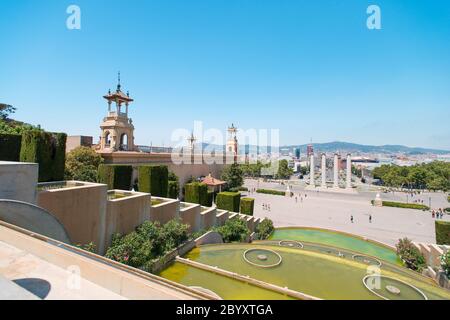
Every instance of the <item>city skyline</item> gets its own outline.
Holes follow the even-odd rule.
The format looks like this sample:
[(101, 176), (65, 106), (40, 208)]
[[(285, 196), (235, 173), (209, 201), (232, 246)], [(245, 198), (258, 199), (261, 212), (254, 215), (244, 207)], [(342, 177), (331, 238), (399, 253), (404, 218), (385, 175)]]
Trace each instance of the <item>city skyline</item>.
[(130, 115), (133, 119), (137, 144), (170, 145), (171, 132), (179, 127), (190, 130), (196, 120), (202, 121), (207, 128), (218, 128), (224, 131), (232, 122), (245, 129), (280, 129), (280, 146), (309, 143), (311, 136), (315, 142), (343, 141), (371, 145), (398, 145), (450, 150), (450, 131), (447, 124), (450, 114), (450, 51), (448, 18), (450, 5), (440, 0), (426, 4), (380, 1), (376, 3), (381, 8), (382, 30), (368, 30), (366, 25), (368, 1), (349, 1), (344, 4), (329, 0), (328, 5), (289, 1), (282, 4), (231, 1), (210, 3), (205, 0), (187, 4), (180, 1), (141, 3), (130, 5), (120, 3), (79, 1), (75, 3), (81, 8), (81, 30), (67, 30), (66, 25), (68, 2), (43, 1), (38, 8), (30, 1), (0, 4), (7, 19), (0, 21), (0, 35), (9, 48), (1, 52), (0, 100), (18, 108), (13, 118), (41, 126), (49, 131), (64, 131), (71, 135), (92, 135), (96, 142), (100, 133), (99, 125), (107, 110), (102, 96), (116, 86), (117, 71), (121, 71), (123, 90), (129, 90), (135, 101), (130, 108)]

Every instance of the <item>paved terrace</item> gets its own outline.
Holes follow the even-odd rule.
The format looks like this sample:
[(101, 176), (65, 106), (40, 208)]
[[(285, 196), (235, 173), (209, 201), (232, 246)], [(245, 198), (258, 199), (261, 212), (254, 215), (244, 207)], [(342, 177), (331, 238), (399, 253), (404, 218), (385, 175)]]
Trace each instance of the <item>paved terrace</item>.
[[(304, 226), (333, 229), (363, 236), (393, 245), (402, 237), (407, 237), (417, 242), (435, 243), (435, 233), (434, 220), (431, 216), (431, 213), (418, 210), (386, 207), (373, 207), (370, 202), (377, 194), (373, 191), (366, 191), (356, 195), (326, 192), (306, 191), (300, 186), (292, 186), (292, 190), (297, 196), (300, 192), (303, 196), (303, 202), (298, 198), (297, 204), (294, 197), (290, 198), (281, 196), (252, 193), (248, 196), (255, 198), (255, 217), (267, 217), (273, 220), (275, 227), (290, 226)], [(444, 193), (427, 193), (419, 196), (427, 206), (430, 198), (433, 208), (449, 206)], [(257, 187), (267, 189), (286, 190), (286, 186), (275, 183), (256, 182), (255, 180), (247, 179), (244, 185), (250, 188)], [(406, 194), (397, 192), (393, 194), (381, 194), (382, 200), (389, 200), (406, 202)], [(270, 204), (271, 211), (263, 210), (262, 203)], [(450, 221), (450, 215), (444, 215), (443, 220)], [(349, 222), (352, 214), (354, 218), (354, 223)], [(372, 215), (372, 223), (369, 223), (369, 215)]]
[(154, 299), (158, 300), (167, 299), (176, 300), (205, 299), (204, 295), (188, 288), (166, 280), (123, 265), (115, 267), (116, 263), (107, 263), (100, 257), (87, 253), (81, 255), (76, 248), (71, 249), (57, 246), (58, 243), (34, 234), (22, 229), (16, 229), (12, 226), (0, 222), (0, 299), (86, 299), (91, 300)]

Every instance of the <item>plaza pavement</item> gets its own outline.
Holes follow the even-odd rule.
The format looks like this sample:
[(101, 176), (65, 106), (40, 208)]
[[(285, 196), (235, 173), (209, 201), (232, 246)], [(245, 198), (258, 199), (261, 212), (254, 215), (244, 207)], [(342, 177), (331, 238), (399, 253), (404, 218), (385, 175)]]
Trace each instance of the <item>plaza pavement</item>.
[[(254, 217), (269, 217), (274, 223), (275, 227), (292, 226), (302, 226), (332, 229), (352, 233), (392, 245), (396, 244), (399, 238), (407, 237), (416, 242), (435, 243), (435, 219), (431, 218), (431, 213), (418, 210), (387, 207), (373, 207), (369, 201), (375, 198), (376, 192), (366, 191), (355, 195), (336, 193), (309, 191), (305, 191), (302, 186), (292, 186), (292, 190), (298, 198), (297, 202), (292, 198), (282, 196), (253, 193), (247, 192), (248, 196), (255, 198), (255, 204)], [(449, 206), (445, 195), (441, 193), (431, 193), (418, 196), (427, 205), (431, 198), (432, 208)], [(244, 185), (249, 188), (257, 188), (286, 190), (286, 186), (277, 183), (259, 182), (247, 178)], [(387, 194), (381, 193), (381, 199), (406, 202), (406, 197), (404, 193)], [(270, 204), (271, 211), (263, 209), (262, 203)], [(450, 221), (450, 215), (444, 215), (443, 220)], [(352, 214), (354, 218), (354, 224), (349, 220)], [(298, 196), (301, 192), (303, 199), (302, 203)], [(372, 215), (372, 223), (369, 223), (369, 215)]]

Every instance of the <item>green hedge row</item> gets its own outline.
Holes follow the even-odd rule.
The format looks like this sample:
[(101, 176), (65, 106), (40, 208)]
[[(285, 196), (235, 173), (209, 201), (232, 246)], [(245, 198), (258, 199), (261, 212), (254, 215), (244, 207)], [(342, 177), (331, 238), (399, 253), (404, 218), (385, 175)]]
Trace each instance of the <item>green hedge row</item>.
[(185, 199), (183, 199), (187, 202), (199, 204), (203, 206), (207, 206), (209, 205), (208, 192), (208, 187), (206, 184), (198, 182), (193, 182), (185, 185)]
[(248, 215), (253, 216), (254, 208), (254, 203), (255, 199), (253, 198), (241, 198), (240, 205), (240, 213)]
[(436, 219), (435, 223), (436, 243), (440, 245), (450, 245), (450, 222), (446, 221), (437, 221)]
[(131, 190), (131, 185), (132, 173), (133, 169), (131, 165), (112, 165), (100, 164), (98, 170), (98, 182), (101, 183), (107, 184), (109, 190), (114, 189), (127, 190)]
[(239, 192), (222, 192), (217, 194), (216, 203), (218, 209), (227, 210), (233, 212), (239, 212), (240, 206), (240, 200), (241, 200)]
[(161, 197), (167, 197), (168, 193), (168, 167), (163, 165), (153, 165), (151, 166), (148, 165), (144, 166), (138, 166), (138, 188), (140, 192), (151, 193), (152, 196)]
[[(429, 207), (421, 204), (410, 203), (406, 203), (387, 201), (382, 201), (382, 206), (391, 207), (404, 208), (422, 210), (429, 210)], [(374, 201), (375, 200), (371, 200), (372, 205)]]
[(276, 190), (264, 189), (257, 189), (256, 192), (258, 193), (267, 194), (276, 195), (285, 196), (285, 192), (283, 191)]
[(22, 136), (17, 134), (12, 134), (0, 133), (0, 160), (7, 161), (20, 161), (20, 156), (21, 144)]
[(53, 133), (35, 130), (27, 131), (22, 134), (20, 157), (20, 161), (25, 162), (39, 163), (39, 182), (59, 181), (64, 179), (65, 157), (66, 140), (67, 136), (65, 133)]

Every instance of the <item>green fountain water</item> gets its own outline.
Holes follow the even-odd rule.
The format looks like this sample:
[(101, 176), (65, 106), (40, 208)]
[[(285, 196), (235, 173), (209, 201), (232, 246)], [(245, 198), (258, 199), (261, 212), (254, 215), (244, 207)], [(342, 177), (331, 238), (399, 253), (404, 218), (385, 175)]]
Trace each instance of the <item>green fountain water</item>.
[(302, 241), (321, 244), (337, 247), (363, 253), (386, 261), (400, 265), (401, 262), (396, 253), (396, 252), (389, 248), (380, 244), (362, 239), (358, 237), (331, 231), (318, 229), (300, 228), (283, 228), (275, 230), (270, 239), (275, 240), (291, 240)]
[[(232, 272), (284, 288), (288, 288), (321, 299), (378, 300), (385, 299), (396, 300), (450, 299), (450, 292), (436, 286), (432, 280), (398, 265), (398, 259), (394, 251), (385, 246), (348, 235), (326, 231), (307, 229), (282, 229), (275, 232), (271, 239), (281, 239), (246, 244), (229, 244), (207, 245), (192, 249), (185, 257), (193, 261)], [(290, 299), (290, 297), (280, 293), (182, 263), (176, 262), (165, 270), (160, 275), (171, 280), (190, 286), (198, 286), (211, 290), (224, 299)], [(327, 247), (326, 242), (332, 242), (332, 247)]]

